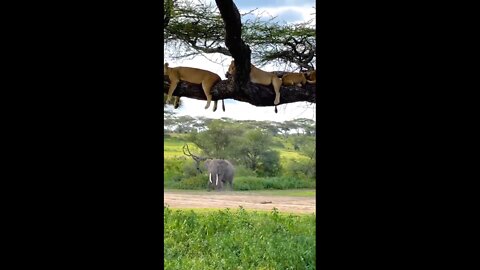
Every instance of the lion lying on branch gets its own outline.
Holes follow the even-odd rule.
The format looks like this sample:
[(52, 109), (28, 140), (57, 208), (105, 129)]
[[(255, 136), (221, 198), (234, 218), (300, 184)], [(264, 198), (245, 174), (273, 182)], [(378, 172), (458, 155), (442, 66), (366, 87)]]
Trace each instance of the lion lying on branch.
[[(280, 102), (280, 88), (282, 84), (282, 80), (272, 73), (261, 70), (257, 68), (253, 65), (251, 65), (251, 70), (249, 76), (251, 82), (254, 83), (264, 85), (266, 86), (273, 85), (274, 90), (275, 92), (275, 96), (274, 105), (278, 105)], [(234, 60), (232, 60), (227, 72), (227, 75), (234, 75), (236, 70), (235, 67)]]
[[(216, 74), (209, 71), (195, 68), (187, 67), (178, 67), (170, 68), (168, 63), (164, 63), (164, 75), (168, 76), (170, 81), (170, 85), (167, 96), (167, 101), (170, 102), (172, 98), (175, 89), (180, 81), (184, 81), (195, 84), (201, 84), (203, 90), (205, 94), (207, 99), (207, 103), (205, 109), (209, 108), (212, 98), (211, 91), (212, 87), (222, 79)], [(216, 111), (217, 107), (217, 100), (214, 101), (213, 111)], [(225, 110), (224, 103), (222, 98), (222, 108), (224, 112)], [(175, 102), (174, 107), (177, 104), (179, 98), (175, 98)]]

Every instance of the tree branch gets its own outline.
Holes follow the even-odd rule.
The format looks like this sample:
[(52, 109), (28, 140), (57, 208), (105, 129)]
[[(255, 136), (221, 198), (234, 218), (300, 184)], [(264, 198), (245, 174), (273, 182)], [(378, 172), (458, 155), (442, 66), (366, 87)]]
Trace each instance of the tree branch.
[(241, 37), (242, 32), (241, 16), (236, 6), (232, 0), (215, 0), (216, 3), (219, 10), (225, 26), (225, 44), (235, 61), (236, 70), (234, 79), (237, 83), (237, 86), (242, 87), (246, 85), (249, 80), (250, 69), (251, 61), (250, 57), (251, 53), (249, 46), (245, 44)]
[(211, 48), (210, 46), (200, 47), (193, 43), (191, 45), (192, 49), (193, 48), (204, 53), (219, 53), (230, 56), (232, 55), (230, 53), (226, 48), (219, 46), (216, 48)]
[[(233, 80), (228, 79), (218, 82), (211, 90), (212, 100), (231, 99), (251, 104), (258, 107), (269, 106), (274, 106), (273, 102), (275, 98), (275, 93), (272, 86), (265, 86), (249, 82), (239, 91), (235, 90), (234, 84)], [(307, 84), (303, 87), (291, 86), (281, 86), (280, 91), (280, 104), (285, 104), (289, 103), (306, 101), (307, 102), (316, 103), (316, 84)], [(174, 96), (186, 97), (206, 101), (206, 97), (201, 85), (180, 81), (174, 91)], [(164, 76), (164, 80), (165, 84), (164, 89), (164, 93), (168, 93), (169, 80), (168, 76)]]
[(168, 25), (170, 21), (172, 14), (172, 12), (174, 4), (174, 0), (166, 0), (164, 3), (164, 27), (165, 29)]

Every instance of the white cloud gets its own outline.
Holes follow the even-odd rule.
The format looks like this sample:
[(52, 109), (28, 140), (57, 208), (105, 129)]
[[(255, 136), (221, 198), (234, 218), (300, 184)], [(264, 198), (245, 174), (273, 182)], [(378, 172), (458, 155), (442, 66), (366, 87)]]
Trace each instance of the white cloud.
[[(289, 23), (297, 23), (309, 21), (311, 19), (313, 19), (312, 25), (315, 20), (315, 10), (309, 5), (302, 6), (289, 6), (269, 7), (259, 8), (252, 12), (254, 15), (259, 16), (270, 18), (270, 17), (277, 16), (285, 15), (285, 13), (292, 12), (299, 13), (303, 16), (301, 19), (293, 21), (286, 21)], [(252, 9), (239, 9), (239, 13), (246, 13)]]

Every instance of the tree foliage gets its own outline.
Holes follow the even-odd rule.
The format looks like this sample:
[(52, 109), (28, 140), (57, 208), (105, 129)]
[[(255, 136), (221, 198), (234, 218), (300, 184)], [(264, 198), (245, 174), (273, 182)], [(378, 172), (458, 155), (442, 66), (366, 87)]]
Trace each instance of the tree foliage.
[(202, 151), (204, 156), (211, 158), (225, 159), (233, 157), (232, 149), (233, 151), (232, 144), (235, 140), (235, 136), (242, 133), (242, 131), (240, 127), (228, 123), (220, 120), (212, 120), (208, 125), (208, 129), (202, 132), (194, 133), (190, 134), (189, 140), (196, 144)]
[(244, 166), (253, 171), (257, 172), (262, 176), (266, 175), (270, 176), (275, 175), (275, 171), (278, 171), (279, 167), (279, 157), (278, 152), (272, 150), (272, 139), (269, 134), (259, 129), (253, 129), (251, 130), (247, 130), (243, 135), (236, 143), (235, 148), (237, 148), (238, 158)]
[(189, 141), (191, 141), (201, 150), (204, 157), (226, 159), (230, 160), (237, 164), (240, 164), (253, 171), (259, 176), (273, 176), (277, 174), (280, 168), (280, 160), (278, 152), (272, 149), (272, 137), (266, 132), (256, 128), (250, 129), (246, 129), (244, 124), (231, 123), (223, 120), (214, 120), (209, 123), (207, 130), (200, 132), (194, 132), (189, 135)]
[(212, 121), (229, 123), (232, 126), (239, 126), (245, 130), (258, 129), (269, 134), (271, 136), (278, 136), (282, 135), (287, 138), (293, 134), (299, 135), (314, 136), (316, 135), (316, 124), (314, 120), (303, 118), (297, 118), (289, 121), (279, 122), (272, 121), (240, 120), (235, 120), (230, 118), (224, 117), (218, 120), (207, 118), (202, 116), (194, 117), (189, 116), (185, 117), (176, 115), (175, 111), (169, 110), (164, 110), (164, 124), (166, 131), (174, 133), (184, 133), (184, 131), (191, 132), (201, 132), (207, 130)]
[[(253, 16), (253, 18), (244, 20), (242, 24), (242, 37), (244, 42), (250, 46), (252, 53), (251, 57), (255, 65), (263, 66), (267, 63), (272, 63), (289, 65), (292, 70), (304, 71), (313, 69), (316, 61), (316, 37), (314, 21), (292, 24), (286, 24), (276, 21), (274, 17), (268, 20), (258, 16)], [(225, 44), (225, 33), (224, 23), (216, 5), (204, 2), (186, 1), (179, 0), (174, 2), (173, 13), (164, 31), (165, 45), (175, 48), (173, 57), (182, 58), (198, 55), (200, 53), (220, 53), (227, 56), (233, 56)], [(171, 1), (164, 1), (165, 11), (171, 6)], [(240, 15), (245, 18), (247, 14), (252, 18), (253, 10)], [(316, 12), (313, 6), (312, 12)]]

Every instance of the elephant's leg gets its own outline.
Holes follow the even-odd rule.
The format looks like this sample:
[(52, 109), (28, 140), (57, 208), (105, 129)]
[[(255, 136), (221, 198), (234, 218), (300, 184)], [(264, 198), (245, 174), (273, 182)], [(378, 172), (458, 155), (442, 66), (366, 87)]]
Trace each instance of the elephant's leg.
[(219, 183), (219, 190), (222, 191), (224, 190), (224, 182), (220, 180)]

